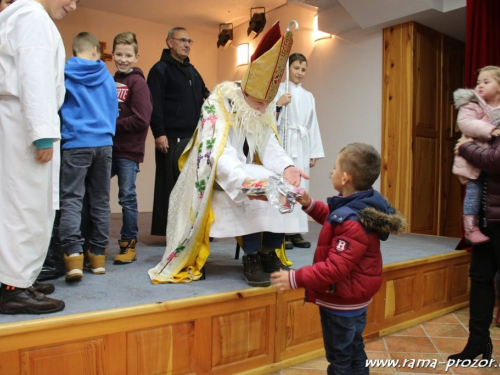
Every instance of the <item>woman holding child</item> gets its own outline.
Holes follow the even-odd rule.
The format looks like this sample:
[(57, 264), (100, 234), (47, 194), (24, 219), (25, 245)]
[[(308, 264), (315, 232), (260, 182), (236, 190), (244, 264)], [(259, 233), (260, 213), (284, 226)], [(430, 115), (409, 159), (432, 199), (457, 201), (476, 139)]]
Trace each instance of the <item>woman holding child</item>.
[[(474, 167), (479, 169), (485, 177), (482, 187), (482, 199), (480, 199), (480, 229), (491, 241), (473, 244), (469, 274), (471, 282), (470, 297), (470, 307), (469, 338), (466, 346), (461, 353), (451, 355), (448, 359), (457, 360), (473, 359), (482, 353), (483, 359), (491, 359), (493, 348), (489, 330), (493, 317), (493, 312), (495, 304), (495, 294), (494, 279), (495, 275), (500, 269), (500, 140), (497, 133), (497, 126), (493, 126), (491, 131), (491, 139), (490, 144), (483, 145), (475, 142), (475, 139), (464, 136), (458, 142), (456, 148), (457, 155)], [(476, 92), (487, 104), (485, 110), (489, 112), (493, 118), (500, 112), (500, 67), (489, 66), (480, 70)], [(480, 113), (479, 109), (474, 111)]]

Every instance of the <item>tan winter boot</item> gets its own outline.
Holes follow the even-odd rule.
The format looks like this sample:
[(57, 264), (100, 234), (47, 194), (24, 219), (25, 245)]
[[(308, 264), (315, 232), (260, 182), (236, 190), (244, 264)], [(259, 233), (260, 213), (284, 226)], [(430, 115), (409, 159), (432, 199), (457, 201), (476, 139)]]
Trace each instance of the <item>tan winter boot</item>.
[(464, 235), (465, 239), (469, 241), (471, 244), (475, 245), (487, 242), (491, 240), (481, 232), (478, 225), (479, 221), (479, 217), (476, 215), (463, 215)]
[(106, 273), (105, 268), (105, 260), (106, 256), (105, 254), (99, 255), (95, 255), (90, 252), (90, 250), (87, 250), (85, 254), (84, 261), (84, 268), (88, 270), (92, 273), (96, 275), (104, 274)]
[(119, 240), (120, 252), (119, 254), (115, 256), (114, 260), (114, 264), (128, 264), (136, 260), (136, 251), (135, 249), (136, 245), (136, 241), (137, 240), (133, 239), (129, 241), (123, 241)]

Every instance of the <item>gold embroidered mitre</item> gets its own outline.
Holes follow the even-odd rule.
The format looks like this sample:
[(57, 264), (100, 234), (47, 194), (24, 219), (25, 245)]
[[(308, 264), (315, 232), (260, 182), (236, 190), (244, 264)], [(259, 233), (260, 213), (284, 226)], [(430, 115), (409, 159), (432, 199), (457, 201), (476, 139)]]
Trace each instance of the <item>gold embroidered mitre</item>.
[(267, 103), (273, 101), (277, 93), (286, 65), (293, 42), (292, 32), (288, 32), (282, 37), (278, 21), (265, 33), (251, 58), (251, 62), (248, 67), (244, 77), (241, 83), (242, 90), (256, 99)]

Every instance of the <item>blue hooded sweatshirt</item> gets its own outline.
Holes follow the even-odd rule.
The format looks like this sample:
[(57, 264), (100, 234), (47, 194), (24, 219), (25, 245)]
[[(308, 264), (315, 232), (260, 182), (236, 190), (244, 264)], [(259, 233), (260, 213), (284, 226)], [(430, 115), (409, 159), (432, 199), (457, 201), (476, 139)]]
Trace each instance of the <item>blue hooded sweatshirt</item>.
[(102, 60), (94, 61), (76, 57), (70, 57), (65, 66), (65, 78), (66, 94), (64, 103), (61, 109), (62, 127), (61, 132), (63, 149), (111, 146), (113, 142), (118, 114), (118, 102), (115, 81)]

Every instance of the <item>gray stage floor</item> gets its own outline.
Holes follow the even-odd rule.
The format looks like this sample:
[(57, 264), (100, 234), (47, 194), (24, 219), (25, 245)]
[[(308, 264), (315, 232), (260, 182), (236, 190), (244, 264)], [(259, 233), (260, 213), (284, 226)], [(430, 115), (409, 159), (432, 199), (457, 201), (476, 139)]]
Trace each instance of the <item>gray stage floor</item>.
[[(151, 217), (151, 213), (141, 213), (139, 219), (138, 260), (129, 265), (113, 265), (113, 258), (119, 252), (118, 242), (121, 219), (121, 214), (113, 214), (110, 237), (109, 258), (106, 263), (106, 275), (94, 275), (85, 271), (83, 279), (77, 283), (67, 284), (63, 277), (51, 281), (56, 287), (56, 291), (51, 296), (65, 301), (67, 307), (59, 313), (38, 316), (28, 315), (0, 315), (0, 323), (6, 323), (47, 318), (58, 316), (124, 307), (191, 297), (242, 289), (250, 288), (242, 278), (242, 269), (241, 258), (235, 261), (234, 256), (236, 243), (234, 239), (215, 239), (211, 244), (211, 254), (206, 263), (206, 279), (186, 284), (168, 284), (152, 285), (146, 272), (159, 262), (165, 250), (165, 241), (163, 237), (149, 235)], [(384, 264), (390, 264), (402, 261), (411, 260), (454, 251), (459, 239), (406, 234), (390, 236), (389, 240), (382, 243), (382, 249)], [(315, 223), (310, 223), (310, 232), (304, 237), (312, 243), (311, 249), (294, 249), (287, 252), (288, 258), (294, 263), (293, 268), (297, 268), (311, 264), (317, 239), (321, 226)]]

